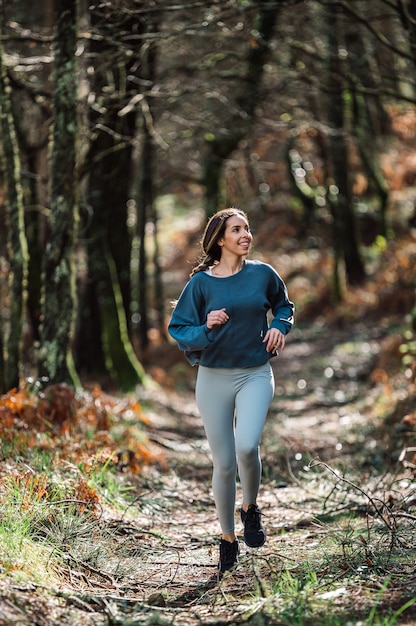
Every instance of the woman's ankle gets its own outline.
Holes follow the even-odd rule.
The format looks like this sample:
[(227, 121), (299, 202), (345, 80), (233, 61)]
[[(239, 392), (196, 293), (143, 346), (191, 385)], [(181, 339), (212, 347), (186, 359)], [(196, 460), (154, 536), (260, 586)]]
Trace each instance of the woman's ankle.
[(235, 533), (225, 533), (227, 534), (222, 534), (222, 539), (228, 541), (229, 543), (233, 543), (236, 539), (236, 537)]

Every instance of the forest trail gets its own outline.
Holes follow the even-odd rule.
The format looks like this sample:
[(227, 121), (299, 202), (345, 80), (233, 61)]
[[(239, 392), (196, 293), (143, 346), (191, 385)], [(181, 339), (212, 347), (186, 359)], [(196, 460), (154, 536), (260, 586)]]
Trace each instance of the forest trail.
[[(211, 460), (192, 390), (181, 392), (163, 390), (144, 392), (140, 400), (149, 419), (148, 435), (153, 445), (163, 452), (167, 467), (152, 467), (138, 477), (134, 485), (134, 502), (122, 515), (105, 506), (94, 530), (102, 551), (91, 566), (88, 558), (67, 568), (61, 589), (52, 591), (35, 586), (26, 588), (0, 586), (0, 626), (15, 624), (43, 626), (74, 624), (84, 626), (142, 624), (236, 624), (264, 614), (277, 572), (294, 570), (302, 563), (312, 562), (326, 534), (324, 526), (316, 522), (316, 516), (343, 510), (346, 496), (338, 493), (331, 483), (331, 465), (342, 465), (354, 475), (359, 468), (378, 464), (377, 423), (369, 423), (368, 408), (379, 390), (371, 382), (371, 374), (379, 365), (382, 342), (392, 341), (393, 329), (356, 323), (348, 328), (336, 331), (315, 325), (303, 330), (295, 329), (289, 337), (284, 354), (272, 361), (276, 379), (276, 391), (264, 433), (262, 451), (264, 477), (259, 502), (268, 536), (265, 547), (257, 550), (248, 549), (240, 539), (241, 554), (238, 568), (218, 581), (217, 570), (219, 528), (211, 494)], [(361, 494), (348, 495), (348, 506), (357, 510), (367, 504)], [(318, 457), (326, 464), (316, 477), (309, 467)], [(241, 538), (241, 525), (236, 511), (237, 533)]]

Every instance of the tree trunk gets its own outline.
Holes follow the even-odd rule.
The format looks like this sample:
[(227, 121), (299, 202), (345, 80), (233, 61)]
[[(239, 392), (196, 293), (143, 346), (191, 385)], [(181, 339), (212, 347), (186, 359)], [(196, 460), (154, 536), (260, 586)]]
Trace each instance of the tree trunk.
[(129, 338), (121, 292), (118, 285), (115, 263), (111, 255), (106, 253), (101, 241), (97, 243), (92, 252), (91, 266), (95, 267), (97, 277), (99, 267), (99, 278), (97, 292), (102, 333), (101, 337), (107, 371), (110, 375), (113, 383), (122, 391), (128, 391), (134, 388), (137, 384), (146, 382), (146, 375), (134, 352)]
[[(7, 187), (7, 235), (9, 270), (10, 304), (10, 324), (6, 344), (5, 366), (3, 371), (4, 377), (0, 374), (0, 381), (3, 391), (18, 386), (22, 372), (21, 356), (23, 327), (26, 309), (28, 253), (24, 227), (24, 212), (21, 182), (20, 161), (10, 97), (11, 92), (3, 62), (3, 50), (0, 42), (0, 104), (2, 147), (2, 155)], [(0, 1), (0, 13), (3, 14), (3, 7)], [(2, 32), (1, 16), (0, 18), (0, 32)], [(3, 349), (1, 360), (3, 362)]]
[(300, 183), (296, 174), (296, 168), (303, 167), (303, 159), (295, 149), (295, 134), (291, 133), (286, 143), (284, 152), (287, 166), (287, 170), (295, 195), (301, 200), (303, 207), (303, 217), (301, 225), (300, 235), (304, 236), (313, 223), (316, 205), (314, 189), (303, 180)]
[(149, 164), (148, 157), (148, 143), (149, 137), (146, 128), (144, 130), (141, 178), (138, 203), (137, 228), (136, 233), (139, 247), (138, 262), (137, 286), (139, 319), (138, 323), (139, 327), (139, 331), (138, 335), (141, 349), (145, 350), (148, 345), (148, 332), (149, 328), (148, 311), (148, 290), (149, 292), (147, 269), (146, 240), (146, 226), (148, 211), (148, 196), (146, 192), (146, 188), (148, 183), (148, 177), (147, 172)]
[[(90, 169), (88, 184), (88, 202), (91, 209), (91, 218), (87, 234), (88, 274), (79, 314), (76, 359), (78, 368), (90, 376), (105, 370), (117, 385), (125, 390), (145, 381), (145, 374), (132, 348), (129, 335), (129, 322), (131, 314), (131, 240), (127, 224), (127, 205), (130, 197), (132, 161), (132, 140), (135, 134), (136, 115), (135, 108), (128, 106), (128, 99), (135, 93), (135, 87), (130, 82), (130, 75), (141, 66), (137, 63), (138, 51), (134, 49), (134, 55), (120, 54), (120, 47), (115, 40), (113, 32), (124, 33), (124, 45), (137, 46), (135, 36), (141, 27), (140, 19), (121, 10), (113, 14), (111, 5), (96, 4), (90, 8), (92, 26), (100, 35), (91, 42), (91, 52), (96, 59), (92, 90), (95, 101), (89, 116), (90, 125), (95, 131), (88, 158)], [(90, 344), (92, 359), (82, 347), (86, 343)], [(107, 21), (107, 10), (111, 13), (110, 17), (116, 20), (117, 32), (114, 23)], [(88, 333), (88, 328), (99, 326), (91, 337)], [(89, 305), (95, 298), (98, 312)], [(120, 114), (123, 107), (129, 110)]]
[[(42, 276), (42, 269), (43, 255), (41, 237), (41, 218), (37, 210), (28, 210), (25, 216), (25, 225), (29, 254), (28, 277), (28, 313), (31, 323), (32, 337), (34, 342), (39, 344), (40, 338), (41, 312)], [(32, 178), (27, 187), (28, 201), (31, 206), (39, 206), (38, 195), (34, 178)], [(28, 160), (27, 165), (30, 172), (36, 171), (35, 157), (31, 155)]]
[(77, 115), (76, 110), (77, 96), (75, 78), (75, 55), (77, 35), (77, 0), (56, 0), (55, 6), (56, 16), (56, 27), (54, 44), (55, 60), (53, 75), (53, 137), (51, 151), (51, 201), (48, 238), (45, 252), (44, 271), (43, 317), (41, 331), (41, 343), (39, 359), (39, 374), (51, 383), (60, 383), (64, 382), (74, 384), (76, 380), (72, 365), (71, 348), (75, 302), (74, 273), (74, 239), (76, 206), (75, 183), (75, 141), (77, 129)]
[(138, 247), (138, 253), (137, 257), (138, 265), (136, 278), (137, 282), (134, 290), (137, 294), (137, 302), (138, 318), (136, 323), (138, 340), (141, 350), (145, 351), (149, 343), (148, 331), (150, 326), (149, 321), (149, 292), (148, 265), (146, 245), (146, 224), (150, 221), (153, 208), (153, 144), (149, 125), (153, 124), (151, 117), (150, 108), (145, 115), (143, 111), (143, 134), (141, 160), (140, 164), (137, 206), (137, 216), (136, 239)]
[[(152, 106), (153, 98), (148, 96), (149, 115), (147, 122), (145, 119), (146, 133), (145, 143), (147, 156), (146, 176), (147, 181), (146, 188), (147, 205), (149, 208), (149, 218), (153, 225), (153, 278), (154, 296), (155, 318), (156, 326), (162, 336), (166, 335), (164, 324), (165, 319), (163, 283), (162, 278), (162, 270), (160, 266), (160, 260), (158, 230), (158, 215), (155, 200), (155, 195), (154, 184), (156, 164), (155, 153), (155, 143), (153, 137), (153, 131), (155, 123), (155, 111)], [(147, 51), (147, 77), (149, 82), (154, 85), (156, 78), (157, 48), (155, 44), (150, 44)], [(158, 26), (154, 24), (154, 30)]]
[[(117, 230), (118, 222), (127, 223), (125, 210), (126, 202), (120, 204), (119, 189), (124, 196), (125, 189), (121, 191), (119, 187), (120, 183), (129, 184), (125, 179), (125, 169), (129, 170), (130, 160), (118, 150), (113, 141), (105, 132), (98, 131), (94, 147), (97, 159), (92, 167), (89, 179), (89, 203), (92, 208), (92, 213), (87, 245), (88, 259), (88, 282), (85, 288), (79, 313), (76, 361), (78, 369), (89, 376), (107, 372), (113, 382), (123, 390), (130, 389), (139, 383), (144, 382), (144, 373), (132, 349), (129, 337), (126, 312), (113, 250), (115, 236), (111, 237), (110, 232), (111, 227)], [(131, 253), (130, 238), (126, 233), (124, 241), (119, 241), (121, 245)], [(95, 326), (92, 336), (88, 331)], [(84, 345), (89, 345), (89, 350), (84, 350)]]
[(354, 213), (352, 205), (350, 188), (348, 150), (344, 112), (344, 87), (339, 66), (339, 52), (340, 43), (338, 38), (341, 26), (340, 26), (337, 12), (336, 8), (330, 13), (329, 9), (327, 14), (329, 57), (329, 84), (328, 119), (330, 130), (329, 142), (332, 166), (332, 180), (328, 183), (329, 196), (334, 222), (334, 243), (335, 265), (334, 282), (336, 298), (341, 298), (341, 290), (339, 276), (339, 262), (342, 257), (344, 263), (347, 282), (351, 284), (358, 284), (363, 281), (365, 274), (358, 246)]
[(414, 63), (416, 67), (416, 5), (414, 0), (398, 0), (398, 10), (401, 21), (408, 38), (410, 48)]
[[(352, 112), (353, 119), (352, 131), (356, 138), (362, 163), (369, 182), (369, 186), (379, 198), (378, 227), (378, 234), (386, 238), (387, 234), (386, 213), (389, 196), (389, 189), (383, 174), (379, 158), (380, 150), (376, 140), (390, 131), (391, 124), (378, 92), (380, 87), (379, 68), (375, 67), (376, 57), (374, 50), (370, 48), (371, 42), (364, 38), (361, 25), (351, 24), (346, 33), (346, 40), (349, 53), (350, 65), (351, 89), (353, 101)], [(361, 2), (361, 4), (364, 11), (366, 6)]]

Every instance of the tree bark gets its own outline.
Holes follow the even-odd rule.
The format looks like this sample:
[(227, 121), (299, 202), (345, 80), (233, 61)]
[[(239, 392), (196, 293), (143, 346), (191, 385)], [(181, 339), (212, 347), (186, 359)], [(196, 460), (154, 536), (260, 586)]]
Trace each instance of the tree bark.
[(49, 230), (44, 262), (41, 340), (39, 359), (39, 373), (41, 377), (47, 378), (49, 383), (76, 383), (71, 354), (71, 343), (73, 328), (73, 317), (75, 306), (74, 263), (74, 243), (76, 216), (75, 171), (75, 141), (77, 129), (77, 117), (76, 108), (77, 98), (75, 76), (75, 56), (77, 32), (77, 0), (56, 0), (55, 6), (56, 18), (56, 27), (54, 43), (55, 60), (53, 74), (53, 136), (51, 150), (51, 204), (48, 225)]
[[(117, 228), (117, 220), (126, 223), (125, 204), (120, 204), (119, 190), (120, 178), (113, 176), (119, 173), (125, 185), (124, 173), (119, 170), (119, 166), (129, 169), (131, 159), (122, 156), (106, 133), (98, 131), (94, 149), (97, 155), (97, 160), (92, 167), (89, 179), (89, 203), (92, 208), (91, 224), (88, 233), (87, 251), (88, 255), (88, 280), (82, 300), (79, 314), (76, 363), (79, 370), (89, 376), (106, 372), (110, 377), (111, 381), (123, 390), (132, 388), (139, 383), (144, 382), (144, 373), (132, 349), (129, 337), (125, 304), (123, 300), (119, 277), (110, 239), (114, 242), (115, 236), (111, 237), (110, 232), (111, 227)], [(118, 243), (130, 252), (130, 239), (126, 233), (125, 240)], [(93, 335), (89, 334), (90, 328), (94, 328)], [(85, 351), (85, 345), (89, 345), (89, 349)], [(124, 195), (125, 189), (120, 194)]]
[[(291, 133), (286, 143), (284, 152), (286, 160), (288, 176), (292, 184), (292, 187), (296, 196), (301, 202), (303, 206), (303, 216), (300, 235), (304, 236), (307, 231), (311, 226), (313, 222), (316, 205), (315, 196), (315, 190), (305, 181), (299, 182), (296, 173), (296, 168), (304, 166), (302, 158), (295, 149), (295, 134)], [(296, 159), (296, 162), (293, 154), (295, 150)]]
[[(24, 321), (26, 310), (28, 254), (24, 226), (24, 213), (20, 161), (11, 102), (11, 90), (3, 63), (3, 50), (0, 42), (0, 104), (2, 147), (2, 157), (7, 187), (7, 239), (9, 270), (10, 308), (10, 323), (5, 343), (6, 351), (3, 369), (3, 348), (0, 363), (0, 384), (3, 391), (7, 390), (13, 387), (18, 387), (22, 373), (21, 353), (22, 349), (22, 337)], [(3, 15), (3, 7), (0, 1), (0, 14)], [(1, 16), (0, 18), (0, 32), (2, 32)]]
[[(351, 24), (346, 33), (346, 40), (349, 53), (350, 65), (350, 86), (353, 103), (352, 108), (352, 131), (356, 138), (359, 152), (364, 170), (369, 182), (369, 186), (379, 198), (378, 227), (378, 234), (386, 238), (387, 234), (386, 213), (389, 197), (389, 189), (383, 174), (379, 156), (380, 152), (378, 143), (383, 136), (390, 132), (391, 127), (390, 120), (385, 110), (379, 93), (380, 83), (380, 73), (377, 68), (375, 51), (371, 47), (371, 41), (366, 40), (363, 36), (361, 25)], [(364, 12), (366, 8), (365, 3), (360, 2)]]
[[(153, 98), (149, 94), (142, 107), (143, 111), (143, 135), (137, 208), (137, 224), (136, 235), (139, 249), (138, 258), (137, 293), (139, 320), (137, 325), (139, 330), (138, 335), (141, 348), (146, 349), (149, 343), (148, 333), (150, 325), (149, 317), (150, 301), (150, 281), (148, 275), (148, 262), (146, 252), (146, 225), (149, 221), (152, 225), (153, 251), (153, 279), (151, 284), (153, 288), (153, 303), (156, 326), (161, 334), (165, 336), (164, 323), (164, 304), (161, 266), (160, 268), (158, 237), (158, 216), (155, 201), (154, 179), (155, 175), (155, 142), (153, 137), (155, 125), (155, 112), (153, 108)], [(144, 59), (146, 78), (149, 85), (154, 85), (156, 77), (157, 49), (155, 43), (149, 43)]]
[(328, 185), (330, 203), (332, 211), (334, 226), (334, 256), (335, 260), (334, 277), (335, 294), (337, 298), (341, 298), (341, 287), (339, 275), (339, 262), (342, 258), (344, 263), (347, 282), (351, 284), (360, 284), (365, 277), (364, 267), (360, 256), (357, 238), (354, 212), (351, 199), (347, 137), (344, 109), (344, 85), (339, 66), (339, 49), (340, 45), (339, 36), (340, 30), (339, 17), (336, 8), (328, 8), (327, 15), (327, 24), (329, 55), (329, 74), (328, 122), (330, 130), (329, 141), (332, 170), (332, 179)]
[[(121, 389), (131, 388), (145, 380), (145, 374), (133, 350), (129, 335), (131, 310), (131, 240), (127, 224), (127, 207), (131, 189), (133, 138), (135, 134), (136, 120), (135, 108), (128, 106), (129, 98), (136, 93), (135, 86), (130, 83), (130, 75), (140, 66), (137, 62), (138, 55), (134, 35), (141, 29), (141, 24), (135, 16), (121, 10), (114, 13), (110, 5), (92, 5), (90, 11), (92, 26), (99, 35), (91, 42), (91, 52), (96, 61), (91, 94), (96, 99), (89, 113), (89, 120), (94, 132), (88, 158), (89, 175), (87, 197), (91, 212), (90, 224), (87, 232), (88, 280), (85, 286), (79, 314), (76, 357), (77, 367), (89, 376), (105, 371)], [(123, 37), (123, 45), (130, 46), (133, 54), (129, 55), (117, 43), (116, 36)], [(95, 326), (95, 332), (90, 336), (87, 330)], [(89, 352), (82, 349), (87, 342), (90, 346)], [(96, 296), (96, 307), (89, 306)], [(120, 113), (127, 106), (128, 112)]]
[(408, 38), (411, 53), (416, 67), (416, 5), (414, 0), (398, 0), (398, 10), (401, 21)]

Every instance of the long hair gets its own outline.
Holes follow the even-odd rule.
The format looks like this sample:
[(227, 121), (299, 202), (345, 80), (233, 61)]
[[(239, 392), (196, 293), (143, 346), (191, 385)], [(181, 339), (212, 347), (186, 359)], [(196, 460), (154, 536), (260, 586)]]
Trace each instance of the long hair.
[(247, 216), (245, 212), (235, 207), (231, 207), (216, 212), (209, 220), (205, 228), (201, 241), (202, 254), (199, 262), (192, 270), (191, 277), (198, 272), (202, 271), (206, 271), (209, 267), (218, 263), (221, 257), (221, 246), (217, 243), (224, 235), (227, 220), (234, 215), (242, 216), (247, 220)]

